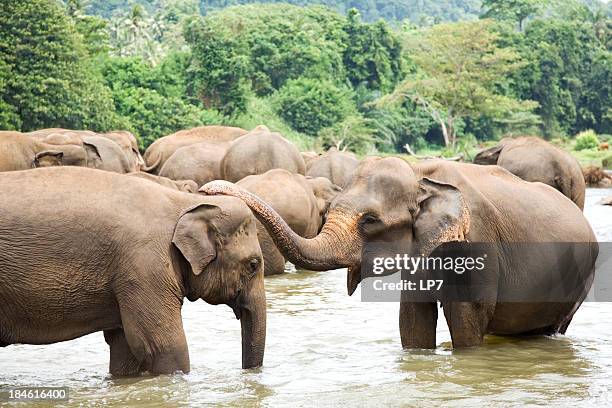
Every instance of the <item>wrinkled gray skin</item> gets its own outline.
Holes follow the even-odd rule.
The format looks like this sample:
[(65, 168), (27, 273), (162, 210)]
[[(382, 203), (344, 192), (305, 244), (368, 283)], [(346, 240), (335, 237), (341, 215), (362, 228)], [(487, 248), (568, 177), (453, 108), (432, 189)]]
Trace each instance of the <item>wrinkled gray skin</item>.
[(221, 162), (230, 145), (229, 143), (214, 143), (204, 142), (182, 147), (175, 152), (164, 164), (159, 174), (162, 176), (175, 180), (193, 180), (200, 187), (210, 181), (214, 180), (221, 179), (221, 172), (220, 168)]
[(273, 133), (264, 128), (256, 128), (256, 129), (234, 141), (221, 161), (221, 179), (236, 182), (249, 175), (262, 174), (272, 169), (280, 168), (295, 174), (305, 175), (305, 165), (301, 154), (293, 144), (278, 133)]
[(573, 201), (580, 209), (584, 209), (585, 193), (585, 183), (581, 167), (577, 160), (570, 154), (537, 137), (522, 137), (518, 138), (503, 138), (498, 145), (480, 152), (474, 159), (474, 164), (491, 165), (497, 164), (519, 177), (527, 181), (544, 183), (558, 190)]
[[(9, 171), (25, 170), (36, 167), (58, 166), (58, 165), (87, 167), (92, 162), (100, 158), (94, 146), (79, 144), (68, 143), (64, 144), (66, 137), (61, 135), (50, 135), (47, 141), (37, 139), (18, 132), (8, 131), (2, 131), (0, 134), (0, 172)], [(81, 139), (70, 139), (70, 141), (78, 143)], [(57, 142), (56, 138), (61, 139), (59, 145), (52, 142)]]
[(322, 155), (309, 161), (306, 172), (306, 176), (317, 177), (324, 177), (329, 179), (334, 184), (342, 187), (347, 183), (355, 169), (357, 168), (359, 161), (354, 154), (337, 150), (333, 148)]
[(202, 142), (217, 143), (228, 143), (248, 133), (246, 130), (234, 127), (216, 126), (204, 126), (186, 130), (182, 130), (173, 134), (158, 139), (147, 148), (144, 155), (144, 159), (146, 164), (143, 170), (153, 174), (158, 174), (165, 163), (179, 148)]
[[(322, 224), (323, 216), (331, 201), (337, 192), (331, 182), (325, 179), (308, 179), (302, 175), (294, 174), (282, 169), (273, 169), (261, 175), (255, 175), (247, 176), (236, 184), (255, 194), (270, 204), (287, 223), (294, 232), (303, 237), (313, 238), (317, 234)], [(279, 251), (263, 226), (258, 222), (257, 228), (259, 241), (264, 258), (264, 272), (266, 276), (284, 273), (286, 260)], [(314, 187), (319, 195), (315, 196)]]
[[(498, 167), (430, 160), (412, 166), (398, 158), (367, 158), (360, 164), (349, 183), (331, 204), (325, 223), (317, 238), (305, 239), (292, 232), (278, 215), (262, 200), (232, 184), (222, 181), (211, 182), (199, 190), (211, 194), (229, 194), (243, 199), (266, 228), (285, 257), (298, 267), (314, 270), (328, 270), (347, 267), (347, 290), (352, 295), (362, 278), (362, 249), (374, 249), (372, 256), (391, 256), (395, 253), (411, 256), (430, 256), (433, 251), (443, 255), (451, 242), (464, 243), (463, 252), (468, 243), (489, 243), (490, 255), (486, 263), (486, 273), (470, 276), (475, 286), (487, 288), (480, 301), (446, 301), (435, 292), (416, 303), (413, 292), (403, 292), (400, 308), (400, 332), (403, 348), (436, 348), (437, 299), (441, 301), (454, 347), (480, 346), (486, 333), (512, 335), (564, 333), (591, 286), (598, 249), (596, 239), (587, 220), (576, 205), (556, 190), (544, 184), (527, 182)], [(509, 242), (529, 242), (528, 249), (538, 250), (538, 243), (575, 243), (569, 263), (567, 248), (558, 245), (545, 252), (522, 256), (516, 252), (517, 246), (502, 245)], [(576, 278), (577, 289), (561, 303), (542, 299), (542, 292)], [(500, 301), (511, 293), (532, 294), (539, 290), (539, 297), (532, 297), (521, 303)], [(418, 272), (424, 279), (432, 275), (427, 270)], [(469, 256), (469, 253), (455, 252), (455, 256)]]
[(153, 374), (169, 374), (177, 371), (190, 372), (189, 354), (181, 317), (183, 299), (202, 299), (211, 304), (226, 304), (231, 306), (242, 325), (242, 367), (247, 368), (261, 366), (264, 354), (266, 323), (266, 304), (261, 251), (257, 240), (255, 220), (246, 206), (237, 199), (182, 193), (133, 177), (83, 168), (56, 167), (0, 174), (2, 222), (0, 240), (0, 347), (15, 344), (47, 344), (69, 340), (102, 330), (110, 349), (110, 373), (117, 376), (131, 376), (147, 371)]
[(163, 186), (174, 190), (181, 191), (189, 193), (197, 193), (199, 187), (194, 181), (190, 180), (171, 180), (171, 179), (143, 172), (133, 172), (127, 174), (127, 176), (139, 178), (144, 179)]

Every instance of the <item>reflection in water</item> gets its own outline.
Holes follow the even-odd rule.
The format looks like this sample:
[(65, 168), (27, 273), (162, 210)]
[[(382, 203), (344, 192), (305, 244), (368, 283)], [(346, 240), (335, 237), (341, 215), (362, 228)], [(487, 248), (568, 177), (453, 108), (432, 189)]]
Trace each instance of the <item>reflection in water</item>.
[[(268, 309), (268, 337), (264, 368), (245, 371), (240, 369), (240, 327), (230, 308), (197, 302), (186, 304), (183, 311), (192, 364), (192, 374), (131, 379), (111, 379), (107, 374), (108, 349), (100, 332), (74, 341), (45, 346), (13, 346), (0, 350), (0, 386), (69, 386), (72, 399), (65, 406), (92, 405), (153, 407), (158, 406), (198, 406), (215, 403), (230, 406), (382, 406), (473, 406), (477, 405), (517, 406), (542, 404), (563, 406), (612, 405), (612, 303), (586, 303), (577, 313), (566, 336), (520, 339), (489, 336), (484, 347), (465, 350), (451, 350), (449, 334), (443, 316), (438, 321), (438, 349), (431, 351), (403, 351), (400, 346), (398, 326), (398, 305), (390, 303), (361, 303), (359, 292), (349, 298), (346, 294), (345, 271), (315, 272), (301, 271), (267, 279)], [(612, 190), (588, 190), (586, 212), (600, 240), (612, 241), (612, 208), (593, 205), (603, 196), (612, 194)]]

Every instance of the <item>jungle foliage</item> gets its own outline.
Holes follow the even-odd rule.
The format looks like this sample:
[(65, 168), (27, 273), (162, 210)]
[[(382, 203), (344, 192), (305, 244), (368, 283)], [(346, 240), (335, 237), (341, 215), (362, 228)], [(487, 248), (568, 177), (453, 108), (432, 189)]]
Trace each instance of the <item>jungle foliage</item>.
[(546, 137), (569, 137), (590, 129), (599, 135), (612, 133), (612, 46), (610, 8), (595, 1), (551, 0), (358, 1), (294, 0), (255, 5), (245, 0), (5, 0), (0, 5), (0, 128), (26, 131), (43, 127), (87, 128), (92, 130), (127, 129), (140, 136), (143, 148), (157, 138), (183, 128), (212, 123), (252, 127), (263, 122), (298, 143), (301, 148), (336, 146), (361, 152), (400, 152), (407, 143), (416, 151), (437, 143), (459, 150), (463, 144), (514, 134), (540, 134)]

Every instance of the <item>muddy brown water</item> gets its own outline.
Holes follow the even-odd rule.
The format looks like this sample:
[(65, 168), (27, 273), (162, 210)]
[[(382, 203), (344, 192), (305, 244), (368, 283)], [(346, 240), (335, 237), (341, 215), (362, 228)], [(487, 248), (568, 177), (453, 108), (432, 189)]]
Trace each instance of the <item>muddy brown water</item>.
[[(268, 336), (264, 368), (253, 370), (240, 370), (240, 327), (229, 307), (208, 305), (201, 301), (184, 305), (183, 314), (190, 351), (192, 372), (188, 375), (178, 375), (115, 380), (107, 375), (108, 349), (100, 332), (71, 341), (47, 346), (11, 346), (0, 350), (0, 388), (26, 386), (58, 386), (70, 388), (70, 401), (57, 404), (37, 403), (36, 406), (94, 406), (175, 407), (212, 405), (246, 407), (255, 406), (466, 406), (612, 406), (612, 303), (585, 303), (577, 313), (566, 336), (513, 339), (488, 336), (484, 347), (457, 351), (451, 350), (448, 329), (441, 315), (438, 324), (438, 348), (432, 351), (403, 351), (400, 345), (398, 327), (398, 305), (391, 303), (361, 303), (358, 291), (352, 298), (346, 295), (345, 270), (318, 273), (299, 271), (267, 279), (268, 309)], [(587, 194), (586, 214), (601, 241), (612, 242), (612, 207), (597, 206), (597, 200), (612, 194), (612, 190), (590, 190)]]

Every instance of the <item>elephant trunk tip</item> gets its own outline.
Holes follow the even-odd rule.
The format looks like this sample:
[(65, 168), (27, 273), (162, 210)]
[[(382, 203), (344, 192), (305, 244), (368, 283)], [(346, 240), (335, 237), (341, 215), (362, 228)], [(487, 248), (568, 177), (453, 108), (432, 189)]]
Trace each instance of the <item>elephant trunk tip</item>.
[(240, 188), (233, 183), (223, 180), (214, 180), (202, 186), (198, 191), (207, 195), (218, 195), (222, 194), (229, 195), (231, 191)]

